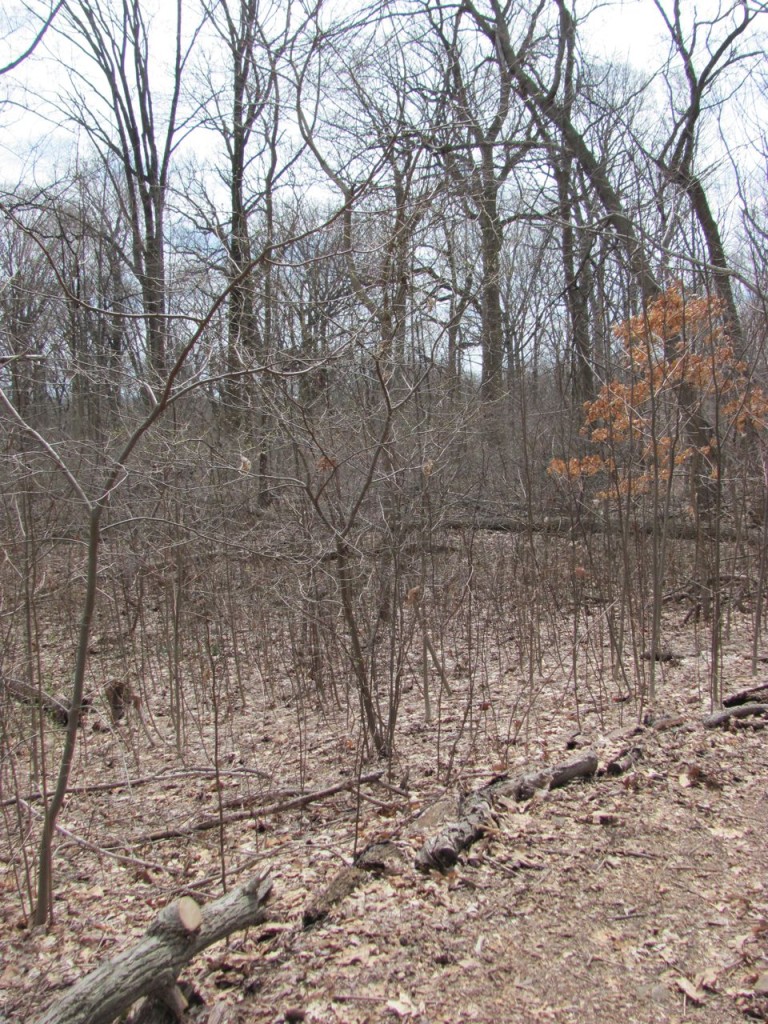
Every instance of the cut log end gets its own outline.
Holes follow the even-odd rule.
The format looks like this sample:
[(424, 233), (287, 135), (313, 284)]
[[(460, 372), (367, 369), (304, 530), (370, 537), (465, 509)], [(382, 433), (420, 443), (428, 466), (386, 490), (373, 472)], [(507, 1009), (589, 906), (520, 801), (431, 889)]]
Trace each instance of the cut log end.
[(202, 914), (201, 909), (197, 902), (190, 896), (184, 896), (177, 903), (178, 920), (182, 928), (189, 933), (193, 934), (200, 930), (202, 923)]
[(448, 872), (456, 865), (460, 852), (452, 841), (441, 841), (443, 837), (438, 835), (435, 840), (425, 845), (419, 852), (415, 860), (415, 867), (420, 871), (425, 872), (436, 870), (442, 873)]
[(636, 746), (621, 750), (612, 760), (608, 762), (605, 768), (605, 774), (612, 777), (616, 777), (624, 774), (632, 769), (637, 762), (641, 760), (643, 756), (643, 752), (642, 748)]
[(202, 911), (197, 902), (191, 896), (183, 896), (177, 901), (161, 910), (147, 932), (153, 935), (180, 935), (192, 938), (199, 932), (203, 921)]
[(257, 876), (201, 908), (191, 896), (186, 896), (160, 911), (144, 935), (135, 944), (99, 966), (62, 995), (36, 1020), (36, 1024), (107, 1024), (123, 1016), (138, 999), (146, 997), (136, 1020), (146, 1024), (156, 1024), (165, 1012), (177, 1016), (182, 1006), (176, 981), (181, 970), (193, 957), (219, 940), (263, 920), (265, 903), (271, 892), (270, 878)]

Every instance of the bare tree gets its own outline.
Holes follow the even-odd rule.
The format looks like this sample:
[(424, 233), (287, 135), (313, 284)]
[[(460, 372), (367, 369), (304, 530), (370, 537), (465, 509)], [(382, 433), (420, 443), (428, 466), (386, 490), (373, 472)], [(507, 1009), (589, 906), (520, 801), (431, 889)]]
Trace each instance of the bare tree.
[(689, 27), (685, 25), (685, 6), (678, 0), (669, 3), (653, 0), (669, 34), (671, 50), (670, 62), (680, 62), (684, 77), (684, 89), (675, 88), (673, 73), (666, 77), (672, 120), (666, 140), (654, 158), (664, 177), (683, 193), (690, 205), (702, 234), (715, 289), (727, 313), (730, 334), (739, 349), (743, 350), (743, 335), (740, 317), (732, 285), (732, 272), (721, 230), (705, 182), (706, 168), (701, 168), (700, 139), (704, 120), (722, 103), (717, 90), (738, 88), (733, 75), (748, 76), (752, 65), (764, 57), (763, 46), (750, 33), (758, 19), (768, 11), (765, 3), (740, 1), (719, 8), (712, 19), (705, 19), (695, 13)]
[[(174, 149), (187, 123), (180, 113), (182, 80), (197, 32), (185, 37), (182, 19), (183, 3), (179, 0), (173, 5), (173, 57), (170, 72), (170, 94), (165, 111), (159, 109), (159, 93), (153, 83), (157, 71), (150, 45), (150, 27), (140, 0), (121, 0), (116, 4), (94, 0), (80, 0), (66, 6), (65, 16), (59, 28), (87, 60), (82, 70), (70, 68), (73, 90), (65, 106), (74, 123), (83, 128), (101, 154), (108, 169), (119, 166), (132, 235), (131, 250), (132, 269), (140, 283), (147, 335), (147, 361), (151, 373), (162, 379), (169, 359), (167, 327), (168, 291), (166, 260), (166, 207)], [(116, 193), (123, 194), (120, 184), (116, 182)], [(84, 68), (92, 68), (97, 74), (91, 75)]]
[[(595, 154), (585, 134), (576, 123), (567, 97), (562, 94), (561, 67), (556, 63), (549, 82), (544, 79), (545, 69), (528, 65), (525, 52), (513, 42), (504, 10), (497, 0), (490, 0), (488, 10), (484, 12), (471, 2), (469, 8), (479, 29), (498, 46), (521, 99), (526, 103), (533, 117), (548, 130), (555, 132), (589, 181), (604, 209), (607, 219), (626, 255), (629, 267), (645, 304), (659, 296), (662, 288), (654, 272), (652, 243), (647, 241), (618, 190), (610, 179), (608, 170)], [(686, 418), (686, 429), (691, 443), (702, 451), (708, 448), (714, 437), (714, 429), (695, 395), (683, 381), (677, 389), (677, 396)], [(716, 498), (709, 467), (701, 466), (697, 475), (696, 491), (698, 513), (705, 517), (711, 517)], [(563, 0), (558, 0), (559, 23), (557, 34), (560, 48), (567, 47), (573, 19)]]
[[(269, 245), (274, 235), (275, 191), (279, 179), (295, 161), (297, 154), (282, 144), (285, 105), (281, 97), (281, 76), (286, 72), (290, 50), (304, 29), (304, 18), (298, 26), (292, 25), (292, 9), (284, 10), (260, 0), (216, 0), (205, 5), (206, 14), (226, 57), (228, 80), (221, 89), (216, 79), (220, 76), (220, 50), (208, 55), (205, 76), (210, 95), (203, 110), (203, 123), (217, 134), (223, 145), (226, 162), (223, 176), (230, 195), (230, 223), (211, 225), (228, 253), (227, 275), (234, 280), (251, 259), (251, 218), (258, 215), (258, 227)], [(255, 314), (254, 277), (246, 278), (229, 296), (228, 365), (231, 370), (242, 369), (253, 354), (263, 356), (270, 346), (272, 313), (270, 267), (269, 260), (262, 269), (265, 300), (261, 323)]]
[(0, 68), (0, 76), (13, 72), (26, 60), (32, 55), (42, 42), (46, 34), (64, 5), (65, 0), (51, 0), (49, 10), (41, 14), (39, 20), (39, 28), (36, 26), (34, 38), (24, 48), (22, 52)]
[[(324, 175), (344, 198), (343, 243), (349, 280), (354, 295), (376, 329), (382, 354), (398, 367), (405, 358), (409, 300), (413, 291), (415, 234), (433, 199), (434, 183), (427, 171), (424, 147), (409, 125), (406, 109), (408, 103), (406, 58), (395, 42), (386, 38), (380, 23), (375, 22), (354, 45), (349, 29), (341, 26), (337, 36), (320, 51), (315, 52), (300, 72), (297, 117), (302, 136)], [(338, 98), (338, 114), (331, 108), (331, 96)]]
[(482, 268), (478, 283), (482, 324), (482, 390), (487, 399), (497, 399), (502, 392), (504, 345), (500, 282), (505, 220), (501, 190), (514, 170), (536, 145), (535, 133), (522, 120), (509, 73), (495, 45), (482, 45), (486, 41), (474, 31), (464, 9), (429, 5), (423, 10), (429, 29), (429, 54), (439, 71), (438, 94), (427, 113), (428, 124), (422, 126), (423, 136), (470, 215), (479, 225)]
[(0, 313), (2, 317), (2, 363), (12, 403), (17, 412), (31, 423), (44, 423), (46, 400), (46, 360), (53, 355), (52, 324), (56, 322), (51, 293), (55, 278), (48, 262), (30, 235), (31, 230), (51, 227), (51, 218), (37, 195), (17, 196), (12, 211), (5, 211), (0, 236), (0, 271), (4, 283), (0, 291)]

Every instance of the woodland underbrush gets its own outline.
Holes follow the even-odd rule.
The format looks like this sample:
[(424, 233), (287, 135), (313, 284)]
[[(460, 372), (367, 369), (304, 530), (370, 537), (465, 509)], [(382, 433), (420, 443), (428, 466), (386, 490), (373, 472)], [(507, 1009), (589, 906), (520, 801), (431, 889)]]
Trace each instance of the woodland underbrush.
[[(214, 856), (222, 879), (240, 867), (241, 855), (230, 847), (231, 811), (262, 807), (377, 768), (391, 786), (419, 778), (430, 790), (549, 755), (567, 733), (610, 730), (655, 713), (649, 695), (664, 704), (666, 677), (685, 671), (687, 697), (704, 708), (730, 657), (739, 659), (742, 674), (754, 659), (756, 618), (748, 551), (728, 550), (720, 561), (729, 567), (718, 590), (718, 622), (702, 594), (714, 584), (694, 577), (698, 554), (694, 543), (676, 542), (666, 566), (660, 643), (650, 649), (651, 581), (645, 575), (644, 534), (633, 537), (633, 554), (553, 535), (447, 531), (425, 549), (395, 552), (361, 547), (356, 553), (352, 618), (343, 606), (334, 558), (311, 559), (298, 538), (290, 547), (283, 533), (268, 557), (204, 554), (187, 545), (168, 553), (163, 564), (107, 559), (100, 581), (102, 596), (90, 647), (86, 706), (55, 857), (142, 864), (152, 837), (166, 832), (186, 850), (200, 818), (212, 818), (198, 833), (218, 836)], [(0, 704), (2, 747), (0, 767), (4, 896), (24, 920), (32, 903), (36, 833), (63, 741), (63, 728), (44, 707), (6, 691)], [(66, 705), (77, 621), (77, 583), (60, 564), (42, 572), (27, 613), (9, 616), (2, 668), (4, 679), (20, 679)], [(358, 800), (350, 823), (352, 847), (360, 841), (372, 803)], [(387, 737), (388, 757), (375, 749), (360, 687), (371, 699), (374, 726)], [(265, 824), (253, 813), (250, 849), (258, 849)], [(195, 868), (183, 868), (184, 885), (206, 885)], [(162, 885), (164, 892), (180, 883), (173, 870)]]

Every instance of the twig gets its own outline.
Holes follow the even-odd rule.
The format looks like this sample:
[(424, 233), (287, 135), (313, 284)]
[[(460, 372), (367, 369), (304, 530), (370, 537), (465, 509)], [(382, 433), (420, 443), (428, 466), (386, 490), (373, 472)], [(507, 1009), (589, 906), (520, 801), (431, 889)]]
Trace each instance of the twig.
[[(158, 863), (114, 852), (82, 838), (58, 823), (55, 831), (82, 848), (87, 849), (101, 856), (147, 870), (153, 870), (166, 873), (172, 876), (177, 876), (181, 873), (179, 868), (175, 868)], [(40, 818), (40, 813), (25, 803), (23, 799), (19, 797), (19, 803), (26, 810)]]
[[(211, 766), (185, 769), (174, 769), (152, 775), (132, 779), (128, 778), (100, 783), (69, 786), (67, 795), (87, 795), (96, 793), (113, 791), (120, 788), (130, 789), (139, 788), (149, 784), (193, 777), (197, 775), (211, 775), (215, 772)], [(42, 800), (42, 793), (35, 792), (16, 797), (10, 797), (0, 801), (0, 807), (12, 806), (19, 802), (33, 803)], [(268, 774), (254, 769), (240, 768), (235, 770), (221, 770), (219, 776), (234, 777), (249, 776), (253, 775), (268, 778)], [(296, 790), (283, 791), (283, 795), (292, 795)], [(234, 799), (230, 806), (238, 806), (241, 801)]]
[(365, 801), (381, 809), (389, 810), (396, 805), (391, 801), (387, 802), (374, 797), (361, 791), (359, 794), (360, 799)]
[(407, 789), (406, 789), (401, 786), (397, 786), (387, 782), (382, 778), (375, 780), (375, 784), (386, 789), (395, 794), (406, 798), (410, 795)]
[(346, 781), (320, 790), (316, 790), (286, 801), (251, 807), (246, 810), (226, 816), (222, 819), (219, 815), (203, 819), (191, 825), (163, 830), (147, 834), (132, 841), (132, 845), (136, 845), (176, 838), (181, 838), (255, 817), (281, 813), (303, 807), (315, 801), (353, 789), (359, 785), (377, 782), (382, 773), (377, 772)]

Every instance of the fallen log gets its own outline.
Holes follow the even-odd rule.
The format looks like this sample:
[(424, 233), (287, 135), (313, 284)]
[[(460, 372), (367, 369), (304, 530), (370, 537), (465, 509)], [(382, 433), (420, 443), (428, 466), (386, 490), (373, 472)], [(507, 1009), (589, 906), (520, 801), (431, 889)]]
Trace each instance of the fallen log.
[(724, 707), (728, 708), (754, 702), (758, 702), (768, 697), (768, 684), (763, 684), (739, 691), (724, 698), (722, 702)]
[(44, 712), (49, 715), (56, 724), (65, 726), (69, 720), (70, 708), (66, 703), (56, 698), (39, 688), (23, 681), (6, 677), (0, 677), (2, 688), (11, 698), (21, 703), (41, 707)]
[(35, 1024), (110, 1024), (142, 997), (179, 1009), (185, 1005), (184, 998), (177, 986), (177, 978), (183, 967), (205, 948), (235, 932), (265, 920), (264, 906), (270, 895), (272, 884), (268, 877), (257, 876), (202, 908), (190, 897), (184, 897), (161, 911), (138, 942), (102, 965), (74, 985), (36, 1020)]
[(633, 747), (624, 748), (613, 757), (606, 765), (605, 770), (605, 774), (612, 777), (616, 777), (622, 775), (631, 770), (638, 761), (642, 759), (643, 755), (643, 749), (637, 745)]
[(760, 703), (748, 703), (728, 708), (725, 710), (711, 714), (703, 719), (703, 723), (704, 727), (709, 729), (727, 726), (732, 719), (743, 719), (748, 717), (768, 715), (768, 704)]
[(334, 907), (370, 878), (400, 874), (405, 868), (405, 861), (395, 844), (388, 840), (368, 844), (354, 859), (352, 865), (346, 867), (336, 874), (322, 893), (307, 906), (303, 913), (303, 924), (305, 928), (325, 919)]
[(493, 822), (496, 805), (501, 799), (512, 799), (518, 802), (530, 798), (537, 790), (558, 788), (577, 778), (588, 778), (594, 776), (599, 762), (593, 751), (584, 751), (568, 761), (552, 767), (544, 767), (514, 777), (502, 776), (478, 790), (467, 795), (460, 803), (458, 820), (448, 825), (436, 836), (426, 841), (416, 857), (415, 867), (423, 872), (433, 869), (444, 871), (449, 869), (456, 863), (461, 852), (482, 837)]
[[(567, 510), (530, 521), (526, 514), (515, 517), (483, 514), (441, 518), (440, 525), (443, 529), (455, 531), (483, 531), (505, 533), (532, 533), (571, 537), (575, 532), (581, 535), (621, 534), (624, 527), (616, 520), (581, 515), (575, 519)], [(664, 531), (668, 537), (676, 539), (696, 540), (700, 535), (702, 524), (682, 521), (674, 517), (664, 519)], [(629, 531), (635, 536), (650, 535), (659, 530), (660, 521), (657, 516), (652, 519), (633, 519), (628, 524)], [(723, 540), (735, 541), (739, 535), (736, 530), (719, 525), (719, 534)], [(754, 530), (747, 538), (756, 540), (760, 535)]]

